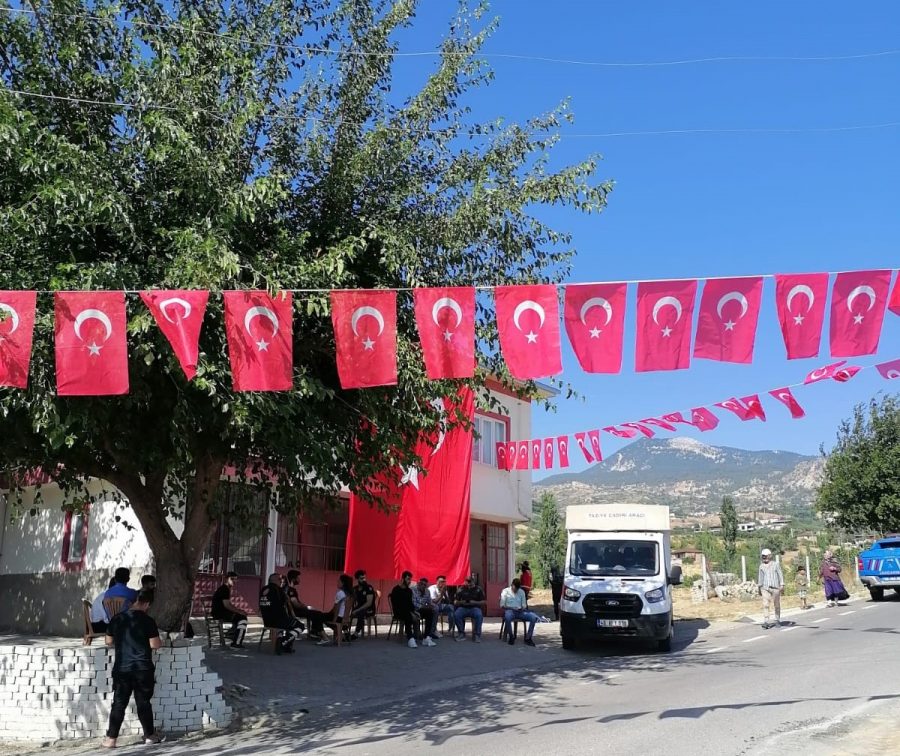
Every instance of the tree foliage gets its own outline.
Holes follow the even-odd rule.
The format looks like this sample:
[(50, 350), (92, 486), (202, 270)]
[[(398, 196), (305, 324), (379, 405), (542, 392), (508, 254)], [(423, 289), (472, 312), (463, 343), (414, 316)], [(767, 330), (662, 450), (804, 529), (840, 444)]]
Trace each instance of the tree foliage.
[(900, 532), (900, 402), (894, 395), (856, 406), (851, 419), (844, 421), (839, 428), (835, 448), (826, 455), (824, 477), (817, 496), (817, 508), (825, 517), (834, 517), (837, 524), (842, 528), (853, 531)]
[[(90, 0), (37, 1), (0, 15), (0, 289), (40, 289), (29, 389), (0, 389), (0, 467), (13, 473), (38, 467), (51, 472), (72, 505), (85, 500), (87, 478), (101, 478), (127, 497), (157, 558), (161, 593), (179, 600), (160, 610), (163, 625), (174, 626), (183, 616), (201, 552), (220, 517), (215, 496), (223, 466), (232, 465), (236, 479), (275, 492), (282, 511), (336, 496), (344, 483), (356, 489), (375, 472), (414, 462), (411, 439), (439, 421), (426, 398), (454, 390), (456, 384), (425, 381), (409, 295), (399, 302), (399, 385), (349, 393), (338, 388), (327, 294), (312, 292), (295, 296), (294, 389), (284, 394), (238, 394), (231, 390), (220, 297), (212, 296), (202, 335), (198, 377), (186, 384), (166, 342), (134, 294), (128, 300), (131, 392), (123, 397), (71, 399), (54, 395), (51, 291), (61, 289), (230, 288), (308, 289), (483, 285), (559, 281), (568, 271), (570, 236), (542, 221), (536, 209), (553, 204), (588, 213), (602, 210), (611, 185), (595, 180), (596, 159), (556, 169), (550, 159), (560, 128), (570, 119), (567, 104), (522, 124), (473, 119), (465, 95), (493, 79), (479, 51), (497, 23), (462, 1), (420, 90), (396, 91), (393, 78), (397, 34), (415, 20), (416, 0), (352, 0)], [(476, 388), (492, 373), (505, 378), (489, 301), (479, 300), (477, 332), (481, 349)], [(228, 515), (262, 522), (256, 510)], [(181, 535), (171, 526), (172, 517), (185, 521)]]
[(723, 496), (720, 518), (726, 557), (729, 562), (733, 560), (736, 554), (736, 546), (738, 530), (738, 518), (733, 498), (729, 496)]
[(564, 523), (554, 496), (548, 492), (544, 492), (538, 502), (536, 513), (537, 517), (535, 539), (533, 551), (534, 559), (534, 573), (538, 584), (543, 587), (547, 587), (550, 582), (550, 573), (551, 567), (555, 566), (561, 569), (565, 561), (565, 556), (567, 539)]

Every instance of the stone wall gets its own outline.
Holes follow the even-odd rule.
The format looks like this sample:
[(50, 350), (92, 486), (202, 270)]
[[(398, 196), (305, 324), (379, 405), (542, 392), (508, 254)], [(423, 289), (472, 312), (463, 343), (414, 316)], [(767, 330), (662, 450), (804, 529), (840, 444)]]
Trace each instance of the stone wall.
[[(104, 647), (56, 647), (37, 643), (33, 645), (0, 645), (0, 740), (49, 740), (99, 737), (105, 734), (113, 695), (111, 677), (114, 653)], [(223, 727), (231, 722), (232, 712), (225, 702), (220, 690), (222, 684), (218, 675), (205, 669), (203, 645), (182, 641), (154, 652), (156, 667), (156, 683), (153, 705), (156, 727), (164, 733), (183, 733)], [(141, 729), (131, 702), (120, 735), (139, 734)]]

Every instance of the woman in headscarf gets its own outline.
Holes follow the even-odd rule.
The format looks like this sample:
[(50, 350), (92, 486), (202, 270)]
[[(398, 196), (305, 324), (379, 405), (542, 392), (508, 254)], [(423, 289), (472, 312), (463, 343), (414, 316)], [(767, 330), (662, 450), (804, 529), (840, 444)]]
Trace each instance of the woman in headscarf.
[(830, 607), (836, 606), (839, 600), (848, 599), (849, 595), (846, 591), (840, 579), (841, 566), (831, 550), (826, 550), (820, 568), (819, 574), (822, 579), (825, 592), (826, 605)]

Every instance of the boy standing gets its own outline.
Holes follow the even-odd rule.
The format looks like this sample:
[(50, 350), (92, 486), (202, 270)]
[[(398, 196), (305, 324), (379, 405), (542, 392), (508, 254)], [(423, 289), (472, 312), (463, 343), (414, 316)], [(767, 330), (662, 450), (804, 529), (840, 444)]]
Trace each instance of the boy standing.
[(801, 609), (809, 609), (808, 600), (808, 595), (809, 579), (805, 567), (801, 565), (797, 567), (795, 582), (798, 597), (799, 597), (801, 605)]

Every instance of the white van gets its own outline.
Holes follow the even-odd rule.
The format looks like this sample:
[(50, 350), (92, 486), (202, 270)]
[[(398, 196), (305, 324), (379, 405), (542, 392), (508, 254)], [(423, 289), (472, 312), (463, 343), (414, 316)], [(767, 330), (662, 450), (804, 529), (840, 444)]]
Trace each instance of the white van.
[(560, 628), (563, 649), (573, 649), (578, 641), (623, 636), (653, 641), (660, 651), (670, 652), (674, 633), (672, 586), (681, 582), (681, 567), (671, 567), (671, 551), (669, 509), (665, 506), (641, 505), (571, 505), (566, 510), (566, 525), (568, 540), (560, 618)]

